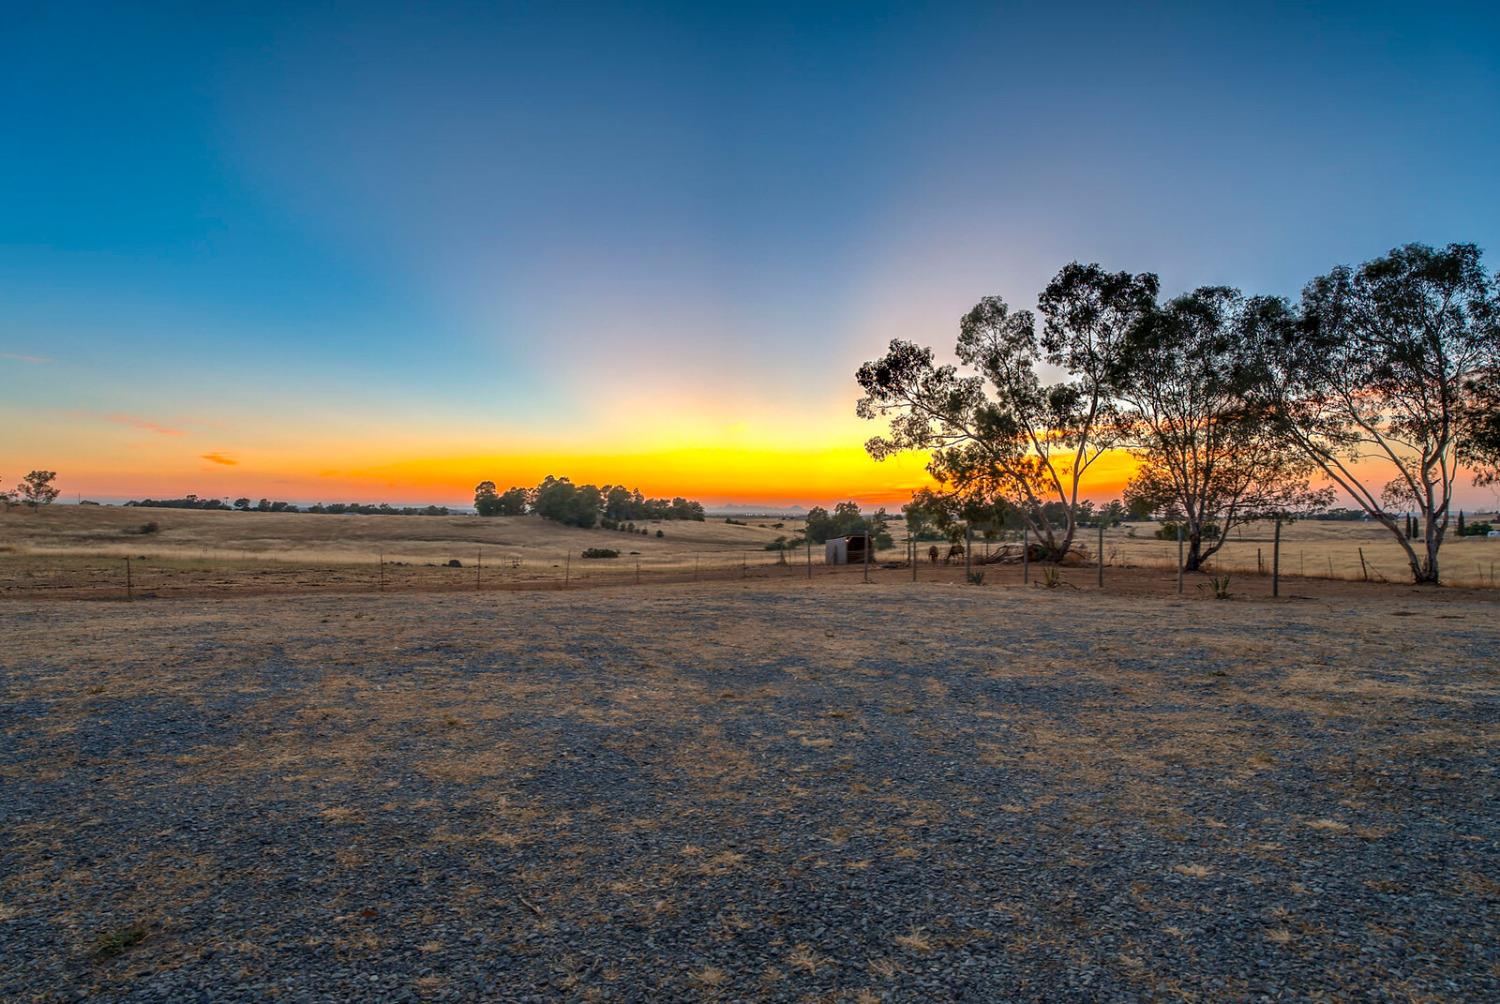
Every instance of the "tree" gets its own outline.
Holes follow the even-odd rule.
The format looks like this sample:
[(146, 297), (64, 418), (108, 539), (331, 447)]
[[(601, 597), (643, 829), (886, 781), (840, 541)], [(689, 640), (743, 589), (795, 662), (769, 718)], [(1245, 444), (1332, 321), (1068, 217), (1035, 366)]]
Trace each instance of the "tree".
[(52, 471), (32, 470), (22, 481), (19, 488), (19, 494), (22, 502), (33, 509), (50, 504), (59, 496), (60, 491), (51, 485), (56, 476), (56, 472)]
[(0, 490), (0, 506), (3, 506), (7, 510), (17, 502), (17, 494), (15, 490)]
[(529, 503), (530, 493), (525, 489), (517, 487), (511, 487), (499, 495), (497, 502), (499, 515), (512, 516), (525, 515)]
[(477, 515), (484, 517), (499, 515), (499, 499), (495, 482), (488, 480), (484, 480), (474, 487), (474, 504)]
[(1223, 546), (1233, 526), (1268, 518), (1287, 517), (1329, 505), (1332, 491), (1313, 491), (1309, 482), (1317, 467), (1310, 459), (1277, 436), (1258, 410), (1245, 402), (1251, 371), (1241, 330), (1246, 301), (1239, 291), (1225, 287), (1203, 287), (1143, 314), (1125, 341), (1116, 382), (1122, 405), (1121, 419), (1127, 444), (1140, 465), (1126, 489), (1126, 496), (1152, 510), (1169, 508), (1179, 513), (1186, 543), (1185, 570), (1196, 571)]
[(863, 516), (857, 503), (848, 501), (837, 504), (831, 514), (823, 507), (814, 507), (807, 512), (805, 533), (815, 543), (822, 543), (833, 538), (869, 534), (876, 550), (893, 547), (893, 540), (885, 525), (888, 517), (883, 508), (868, 518)]
[[(955, 367), (935, 365), (932, 350), (894, 339), (885, 358), (862, 365), (856, 376), (865, 393), (856, 410), (865, 419), (890, 418), (890, 435), (870, 439), (865, 449), (878, 461), (905, 450), (931, 451), (928, 470), (941, 485), (969, 499), (1004, 502), (1017, 509), (1050, 560), (1061, 561), (1075, 537), (1080, 489), (1089, 466), (1115, 444), (1116, 426), (1111, 387), (1121, 341), (1135, 320), (1153, 304), (1159, 281), (1151, 274), (1107, 273), (1098, 266), (1073, 263), (1063, 268), (1040, 295), (1039, 308), (1045, 323), (1039, 336), (1031, 311), (1012, 311), (999, 297), (986, 297), (961, 320), (957, 349), (959, 360), (979, 375), (961, 377)], [(1037, 372), (1044, 364), (1064, 370), (1066, 379), (1045, 385)]]
[(1500, 483), (1500, 367), (1480, 374), (1467, 385), (1468, 401), (1461, 418), (1463, 432), (1459, 459), (1474, 470), (1474, 483), (1491, 485)]
[(236, 498), (233, 504), (233, 509), (240, 511), (248, 511), (251, 507), (251, 500), (247, 497)]
[[(1353, 270), (1343, 265), (1307, 284), (1295, 315), (1282, 301), (1264, 300), (1252, 306), (1247, 332), (1256, 350), (1256, 379), (1250, 399), (1273, 420), (1278, 433), (1310, 459), (1334, 483), (1391, 532), (1406, 553), (1415, 583), (1440, 582), (1439, 551), (1448, 527), (1453, 488), (1460, 460), (1483, 445), (1474, 438), (1485, 385), (1500, 368), (1500, 292), (1482, 267), (1480, 250), (1472, 244), (1453, 244), (1441, 249), (1410, 243)], [(1420, 539), (1414, 543), (1402, 531), (1400, 514), (1414, 512), (1420, 524)], [(1384, 485), (1372, 481), (1371, 466), (1390, 476)]]

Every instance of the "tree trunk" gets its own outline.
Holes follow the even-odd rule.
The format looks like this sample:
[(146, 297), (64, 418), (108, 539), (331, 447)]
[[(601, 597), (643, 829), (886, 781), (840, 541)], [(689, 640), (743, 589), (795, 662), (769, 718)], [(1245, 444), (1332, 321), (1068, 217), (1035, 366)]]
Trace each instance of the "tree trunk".
[(1196, 572), (1200, 570), (1204, 559), (1202, 552), (1202, 538), (1201, 529), (1191, 529), (1187, 538), (1187, 551), (1184, 563), (1184, 571), (1189, 572)]
[(1425, 528), (1425, 555), (1421, 573), (1416, 581), (1420, 584), (1439, 584), (1439, 572), (1438, 553), (1441, 541), (1440, 530), (1435, 519), (1429, 513)]

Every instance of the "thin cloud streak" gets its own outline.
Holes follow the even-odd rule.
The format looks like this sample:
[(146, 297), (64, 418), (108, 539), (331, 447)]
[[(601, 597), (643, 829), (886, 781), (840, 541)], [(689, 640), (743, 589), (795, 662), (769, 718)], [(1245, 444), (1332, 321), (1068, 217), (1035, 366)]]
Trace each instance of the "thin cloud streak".
[(106, 421), (168, 436), (181, 436), (185, 434), (182, 430), (172, 428), (142, 417), (126, 414), (111, 414), (105, 416)]
[(0, 359), (36, 365), (42, 365), (49, 364), (56, 361), (50, 358), (18, 353), (4, 352), (0, 352)]
[(214, 464), (229, 466), (234, 466), (238, 464), (237, 460), (228, 456), (221, 452), (216, 451), (209, 453), (200, 455), (201, 459), (208, 461)]

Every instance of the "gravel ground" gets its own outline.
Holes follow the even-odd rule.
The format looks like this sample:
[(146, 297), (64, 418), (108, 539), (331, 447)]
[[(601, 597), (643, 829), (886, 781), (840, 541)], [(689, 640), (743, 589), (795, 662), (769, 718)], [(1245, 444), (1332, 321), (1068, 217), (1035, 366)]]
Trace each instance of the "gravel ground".
[(9, 603), (0, 612), (0, 999), (23, 1001), (825, 1001), (1500, 1000), (1500, 855), (1496, 847), (1497, 604), (1402, 589), (1357, 603), (1176, 601), (991, 586), (736, 583), (588, 593), (267, 598), (133, 603)]

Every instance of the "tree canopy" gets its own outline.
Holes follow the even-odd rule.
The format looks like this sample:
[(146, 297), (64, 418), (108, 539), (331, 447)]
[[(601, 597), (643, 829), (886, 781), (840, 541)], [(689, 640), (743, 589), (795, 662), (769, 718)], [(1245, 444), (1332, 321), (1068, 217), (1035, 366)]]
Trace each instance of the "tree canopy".
[(513, 516), (531, 513), (562, 523), (579, 527), (610, 526), (627, 521), (676, 520), (705, 520), (703, 504), (680, 497), (669, 499), (646, 498), (641, 492), (614, 485), (595, 486), (591, 484), (577, 485), (568, 478), (549, 475), (533, 489), (513, 487), (499, 493), (495, 482), (486, 480), (475, 487), (475, 508), (480, 516)]
[[(1155, 275), (1114, 272), (1074, 262), (1061, 270), (1041, 293), (1038, 306), (1045, 323), (1040, 334), (1031, 311), (1014, 311), (999, 297), (985, 297), (961, 319), (955, 354), (972, 375), (962, 375), (955, 366), (935, 364), (933, 351), (899, 339), (892, 341), (885, 357), (862, 365), (855, 376), (865, 394), (856, 407), (861, 418), (890, 420), (890, 433), (867, 441), (866, 449), (877, 461), (906, 450), (931, 451), (928, 469), (943, 490), (959, 495), (964, 505), (990, 506), (1002, 502), (1014, 509), (1049, 555), (1060, 560), (1072, 546), (1083, 479), (1091, 465), (1120, 440), (1114, 390), (1122, 342), (1139, 317), (1152, 306), (1159, 285)], [(1063, 372), (1063, 379), (1048, 383), (1042, 377), (1043, 366)]]
[(1140, 500), (1146, 512), (1169, 508), (1179, 515), (1186, 541), (1185, 569), (1195, 571), (1222, 546), (1232, 527), (1255, 520), (1303, 514), (1331, 503), (1332, 492), (1313, 490), (1309, 483), (1316, 465), (1277, 436), (1260, 409), (1246, 401), (1253, 374), (1242, 330), (1247, 304), (1240, 291), (1225, 287), (1202, 287), (1145, 312), (1131, 330), (1120, 355), (1116, 382), (1124, 441), (1140, 465), (1126, 489), (1126, 500)]
[[(1034, 315), (987, 296), (960, 320), (955, 365), (937, 363), (932, 349), (893, 339), (885, 356), (859, 367), (860, 417), (889, 422), (889, 432), (865, 444), (877, 461), (906, 450), (926, 451), (937, 489), (913, 500), (906, 517), (912, 530), (1015, 518), (1032, 531), (1048, 558), (1061, 561), (1085, 517), (1079, 491), (1089, 470), (1107, 449), (1127, 447), (1141, 463), (1124, 499), (1134, 517), (1162, 511), (1183, 522), (1190, 544), (1188, 567), (1196, 568), (1216, 551), (1233, 525), (1255, 519), (1317, 513), (1342, 490), (1402, 543), (1417, 582), (1438, 582), (1438, 551), (1448, 528), (1455, 481), (1462, 463), (1475, 468), (1479, 482), (1500, 481), (1500, 281), (1485, 272), (1476, 246), (1408, 244), (1355, 268), (1340, 266), (1308, 283), (1299, 302), (1207, 286), (1158, 305), (1158, 278), (1075, 263), (1065, 266), (1039, 295), (1040, 333)], [(1384, 481), (1368, 480), (1374, 466), (1385, 468)], [(1423, 532), (1408, 538), (1413, 517)]]
[[(1411, 243), (1355, 268), (1340, 266), (1308, 283), (1296, 308), (1279, 299), (1261, 298), (1245, 331), (1253, 346), (1257, 371), (1250, 398), (1274, 423), (1277, 434), (1312, 461), (1324, 475), (1390, 531), (1405, 550), (1415, 582), (1439, 581), (1439, 550), (1449, 527), (1454, 487), (1462, 458), (1485, 460), (1487, 433), (1494, 425), (1494, 380), (1500, 368), (1500, 289), (1482, 267), (1480, 250), (1472, 244), (1453, 244), (1441, 249)], [(1416, 514), (1421, 536), (1414, 542), (1406, 533), (1406, 515)], [(1371, 469), (1388, 481), (1371, 480)]]

